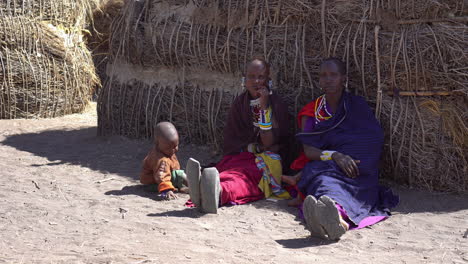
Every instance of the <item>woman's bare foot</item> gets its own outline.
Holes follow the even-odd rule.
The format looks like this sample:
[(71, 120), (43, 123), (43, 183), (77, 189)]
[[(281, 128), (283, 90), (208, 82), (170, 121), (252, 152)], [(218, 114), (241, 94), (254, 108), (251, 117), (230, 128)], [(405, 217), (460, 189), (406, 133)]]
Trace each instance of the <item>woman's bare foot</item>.
[(293, 186), (297, 184), (298, 180), (297, 181), (297, 176), (293, 176), (283, 175), (281, 177), (281, 181), (288, 184)]
[(346, 231), (349, 231), (350, 226), (349, 225), (340, 215), (340, 222), (343, 227)]
[(301, 177), (301, 172), (300, 172), (293, 176), (283, 175), (281, 177), (282, 182), (284, 182), (288, 184), (293, 186), (297, 184), (299, 181)]
[(295, 207), (301, 204), (302, 202), (301, 198), (298, 195), (296, 198), (292, 199), (287, 202), (287, 205), (291, 207)]

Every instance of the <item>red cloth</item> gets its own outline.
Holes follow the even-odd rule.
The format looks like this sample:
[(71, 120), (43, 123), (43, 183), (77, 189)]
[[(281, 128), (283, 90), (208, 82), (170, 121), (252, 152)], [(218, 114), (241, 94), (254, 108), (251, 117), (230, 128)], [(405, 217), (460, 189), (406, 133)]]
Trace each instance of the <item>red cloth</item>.
[[(316, 100), (314, 100), (302, 108), (300, 112), (298, 113), (297, 120), (298, 127), (302, 130), (302, 117), (306, 116), (311, 117), (315, 117), (315, 108)], [(294, 170), (302, 170), (309, 161), (309, 160), (302, 151), (298, 158), (295, 159), (291, 165), (290, 168)]]
[(248, 152), (242, 152), (235, 155), (226, 155), (216, 166), (216, 167), (220, 173), (220, 182), (222, 190), (221, 205), (224, 205), (229, 203), (242, 204), (259, 200), (264, 198), (263, 192), (259, 189), (258, 184), (262, 176), (262, 172), (257, 167), (255, 163), (255, 155)]
[(314, 100), (302, 108), (298, 114), (297, 119), (298, 126), (301, 130), (302, 128), (302, 117), (305, 116), (311, 117), (315, 117), (315, 108), (316, 100)]

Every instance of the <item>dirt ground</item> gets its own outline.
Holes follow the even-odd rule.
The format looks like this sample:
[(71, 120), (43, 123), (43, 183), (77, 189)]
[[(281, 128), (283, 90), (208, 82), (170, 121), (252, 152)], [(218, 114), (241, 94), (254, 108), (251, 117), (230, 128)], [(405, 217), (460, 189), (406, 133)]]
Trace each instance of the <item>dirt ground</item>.
[[(141, 186), (137, 180), (141, 162), (151, 143), (146, 140), (132, 140), (121, 137), (97, 138), (95, 105), (84, 114), (41, 120), (0, 120), (0, 263), (307, 263), (338, 263), (468, 263), (468, 195), (455, 195), (411, 190), (401, 187), (393, 187), (402, 200), (391, 218), (370, 228), (349, 232), (338, 242), (323, 241), (309, 237), (295, 208), (288, 208), (283, 201), (278, 202), (266, 200), (240, 206), (222, 207), (218, 215), (204, 215), (183, 205), (189, 196), (183, 194), (175, 201), (159, 201), (153, 187)], [(183, 167), (189, 155), (206, 164), (214, 158), (207, 147), (183, 145), (178, 155)]]

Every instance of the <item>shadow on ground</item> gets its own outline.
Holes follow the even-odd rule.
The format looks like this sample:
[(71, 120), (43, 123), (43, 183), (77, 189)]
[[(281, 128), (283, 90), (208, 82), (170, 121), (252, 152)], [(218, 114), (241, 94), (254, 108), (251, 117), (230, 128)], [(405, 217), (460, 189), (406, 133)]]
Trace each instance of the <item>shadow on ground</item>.
[[(27, 133), (8, 136), (0, 143), (29, 153), (46, 158), (50, 161), (45, 164), (34, 164), (30, 166), (58, 166), (62, 164), (69, 164), (83, 166), (92, 170), (126, 177), (137, 180), (143, 158), (151, 147), (151, 142), (147, 140), (134, 140), (119, 136), (107, 137), (96, 137), (96, 127), (73, 130), (50, 130), (37, 133)], [(394, 191), (400, 195), (401, 204), (393, 212), (400, 213), (434, 212), (439, 213), (468, 209), (468, 195), (458, 195), (407, 189), (403, 187), (393, 187)], [(198, 147), (191, 145), (181, 145), (178, 157), (182, 167), (185, 167), (186, 160), (193, 156), (205, 164), (212, 162), (210, 152), (207, 147)], [(297, 215), (297, 209), (287, 207), (285, 201), (275, 202), (264, 200), (252, 204), (256, 207), (274, 211), (282, 210)], [(129, 193), (150, 198), (153, 193), (137, 186), (128, 186), (120, 190), (115, 190), (108, 193), (114, 195), (124, 195)]]
[(285, 248), (294, 249), (307, 248), (311, 247), (328, 245), (332, 244), (337, 243), (337, 241), (333, 241), (316, 238), (311, 237), (308, 237), (304, 238), (284, 239), (275, 240), (278, 244), (282, 245)]
[(156, 185), (144, 185), (139, 184), (135, 185), (131, 185), (125, 186), (122, 189), (118, 190), (113, 190), (105, 192), (105, 195), (119, 196), (134, 195), (150, 199), (156, 201), (161, 201), (162, 199), (158, 196), (157, 187)]
[[(432, 192), (421, 190), (414, 190), (399, 186), (392, 186), (393, 191), (400, 196), (400, 204), (391, 210), (393, 214), (402, 214), (426, 212), (441, 213), (459, 211), (468, 209), (468, 194), (456, 194)], [(268, 200), (264, 200), (253, 203), (252, 205), (260, 209), (264, 209), (274, 211), (281, 211), (288, 212), (297, 216), (299, 215), (299, 210), (295, 207), (288, 207), (285, 201), (279, 201), (275, 202)], [(300, 220), (298, 216), (295, 220)]]
[[(50, 130), (37, 133), (27, 133), (8, 136), (0, 143), (9, 146), (13, 147), (19, 150), (29, 152), (35, 155), (47, 158), (50, 161), (46, 164), (34, 164), (31, 166), (58, 166), (64, 164), (78, 165), (97, 171), (108, 174), (114, 174), (138, 180), (143, 158), (152, 146), (151, 140), (141, 140), (129, 139), (121, 136), (103, 137), (97, 137), (97, 127), (92, 127), (75, 130)], [(178, 158), (182, 167), (185, 167), (186, 160), (193, 155), (202, 162), (208, 162), (210, 158), (209, 151), (202, 150), (192, 145), (185, 146), (181, 144)]]
[(147, 216), (154, 217), (173, 217), (192, 218), (199, 218), (204, 215), (197, 210), (193, 208), (186, 208), (182, 210), (174, 210), (158, 213), (152, 213), (147, 215)]

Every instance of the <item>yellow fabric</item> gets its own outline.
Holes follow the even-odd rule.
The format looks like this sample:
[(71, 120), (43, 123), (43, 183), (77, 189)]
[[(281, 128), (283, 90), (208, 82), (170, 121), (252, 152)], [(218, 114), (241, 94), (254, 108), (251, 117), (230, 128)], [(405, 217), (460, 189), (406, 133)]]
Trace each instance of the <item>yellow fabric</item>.
[(255, 154), (257, 158), (256, 161), (258, 167), (258, 158), (262, 159), (266, 166), (264, 167), (262, 172), (263, 174), (258, 186), (264, 193), (266, 198), (286, 199), (290, 199), (291, 197), (287, 191), (283, 189), (283, 192), (278, 195), (273, 193), (272, 183), (271, 177), (265, 176), (265, 172), (266, 173), (272, 176), (277, 184), (281, 187), (281, 183), (282, 169), (281, 160), (277, 159), (274, 159), (270, 156), (264, 152), (262, 153)]

